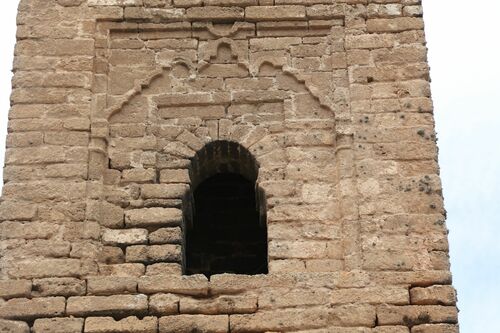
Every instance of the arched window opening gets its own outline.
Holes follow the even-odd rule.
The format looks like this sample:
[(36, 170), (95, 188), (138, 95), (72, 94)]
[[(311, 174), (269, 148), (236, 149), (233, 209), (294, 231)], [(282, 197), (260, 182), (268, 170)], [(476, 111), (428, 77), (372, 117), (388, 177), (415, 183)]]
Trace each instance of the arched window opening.
[(257, 188), (256, 183), (258, 168), (254, 159), (246, 149), (235, 143), (223, 141), (217, 141), (206, 146), (193, 158), (191, 174), (194, 191), (189, 199), (190, 214), (185, 217), (185, 274), (204, 274), (208, 276), (224, 273), (247, 274), (264, 274), (268, 272), (267, 246), (267, 229), (265, 217), (265, 204), (263, 193)]

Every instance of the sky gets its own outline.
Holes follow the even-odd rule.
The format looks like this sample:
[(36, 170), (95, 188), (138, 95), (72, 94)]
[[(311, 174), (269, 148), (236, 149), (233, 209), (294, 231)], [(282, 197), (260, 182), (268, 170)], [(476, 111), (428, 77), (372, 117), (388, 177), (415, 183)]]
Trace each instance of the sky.
[[(452, 268), (455, 286), (458, 290), (461, 333), (498, 332), (498, 320), (500, 313), (500, 184), (500, 118), (500, 31), (498, 24), (498, 14), (500, 10), (500, 0), (424, 0), (424, 14), (428, 44), (439, 151), (439, 157), (448, 221)], [(8, 112), (13, 49), (15, 40), (15, 21), (17, 0), (7, 0), (2, 2), (0, 14), (0, 80), (0, 165), (3, 165), (4, 151)]]

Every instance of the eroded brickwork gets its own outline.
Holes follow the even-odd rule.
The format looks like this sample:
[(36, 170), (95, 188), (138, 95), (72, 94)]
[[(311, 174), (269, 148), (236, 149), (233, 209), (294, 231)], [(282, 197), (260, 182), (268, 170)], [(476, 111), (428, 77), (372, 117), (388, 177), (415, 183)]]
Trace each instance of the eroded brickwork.
[[(4, 179), (5, 183), (0, 204), (1, 260), (0, 291), (0, 331), (18, 333), (314, 332), (405, 333), (458, 333), (456, 299), (449, 270), (447, 234), (439, 176), (421, 6), (417, 0), (21, 0)], [(262, 224), (267, 224), (269, 275), (215, 274), (208, 279), (203, 275), (184, 275), (185, 235), (192, 212), (192, 192), (201, 181), (223, 169), (239, 173), (256, 182)]]

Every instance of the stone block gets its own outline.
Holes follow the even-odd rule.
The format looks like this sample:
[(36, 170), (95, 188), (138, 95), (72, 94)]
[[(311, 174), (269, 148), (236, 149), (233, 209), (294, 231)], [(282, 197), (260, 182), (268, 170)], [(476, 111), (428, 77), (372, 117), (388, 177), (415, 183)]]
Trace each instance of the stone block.
[(8, 221), (0, 223), (0, 233), (4, 239), (46, 239), (52, 237), (56, 233), (59, 228), (59, 226), (49, 223), (29, 222), (31, 223), (15, 222), (6, 222)]
[(353, 288), (333, 290), (331, 294), (331, 300), (332, 304), (366, 303), (375, 304), (391, 304), (402, 305), (409, 304), (409, 289), (403, 286), (399, 287), (382, 286), (384, 287), (375, 287)]
[(407, 327), (403, 326), (377, 326), (379, 327), (375, 327), (372, 332), (375, 333), (409, 333), (410, 331), (411, 330)]
[(144, 208), (142, 209), (136, 209), (130, 210), (125, 212), (125, 222), (126, 226), (130, 227), (155, 226), (177, 226), (181, 224), (182, 218), (182, 210), (175, 208)]
[(453, 306), (433, 306), (435, 305), (425, 306), (414, 305), (408, 306), (398, 306), (382, 305), (377, 308), (377, 316), (379, 325), (398, 325), (413, 326), (422, 324), (437, 323), (442, 323), (457, 324), (458, 316), (457, 308)]
[(101, 248), (100, 247), (97, 257), (98, 261), (103, 263), (110, 264), (119, 264), (124, 262), (125, 260), (125, 256), (123, 250), (119, 247), (105, 246)]
[(59, 296), (63, 296), (67, 297), (72, 296), (80, 296), (86, 294), (86, 284), (85, 280), (81, 280), (76, 278), (47, 278), (43, 279), (37, 279), (33, 280), (33, 288), (32, 295), (36, 297)]
[(181, 262), (181, 249), (180, 245), (169, 245), (141, 245), (131, 246), (127, 247), (126, 252), (126, 262), (141, 262), (145, 263), (166, 262)]
[(159, 319), (159, 333), (182, 332), (201, 332), (224, 333), (228, 333), (229, 323), (229, 316), (225, 315), (210, 316), (202, 315), (181, 315), (177, 316), (167, 316)]
[(122, 176), (122, 183), (150, 183), (154, 182), (156, 178), (156, 174), (155, 170), (151, 169), (133, 168), (135, 169), (127, 169), (123, 171)]
[(148, 276), (140, 278), (138, 288), (139, 292), (148, 294), (161, 293), (169, 293), (182, 294), (196, 296), (203, 296), (208, 294), (208, 279), (203, 275), (180, 276), (176, 275), (161, 275), (159, 276)]
[(124, 219), (124, 211), (121, 207), (105, 201), (100, 201), (98, 202), (92, 202), (88, 204), (88, 209), (87, 213), (88, 217), (98, 222), (103, 226), (111, 228), (118, 228), (123, 227)]
[(451, 286), (441, 285), (438, 285), (425, 288), (412, 288), (410, 291), (411, 300), (411, 304), (416, 305), (455, 305), (457, 300), (456, 293), (455, 289)]
[(414, 333), (458, 333), (459, 331), (459, 327), (458, 325), (448, 324), (423, 324), (425, 325), (421, 325), (415, 326), (413, 327), (411, 332)]
[(330, 298), (329, 296), (330, 292), (326, 289), (301, 290), (276, 287), (266, 291), (259, 295), (258, 303), (259, 309), (264, 309), (269, 310), (281, 308), (301, 307), (312, 306), (326, 305), (330, 304)]
[(187, 314), (206, 314), (210, 315), (225, 314), (238, 314), (253, 313), (257, 311), (257, 297), (253, 296), (219, 296), (219, 297), (208, 299), (197, 299), (185, 297), (181, 298), (179, 307), (180, 313)]
[(49, 317), (55, 317), (63, 315), (65, 312), (65, 307), (66, 303), (64, 297), (49, 297), (45, 298), (26, 299), (24, 298), (12, 299), (0, 304), (0, 318), (12, 319), (31, 320), (38, 318)]
[(187, 185), (181, 184), (146, 184), (141, 186), (141, 196), (145, 199), (157, 198), (182, 199), (185, 194), (189, 188)]
[(385, 19), (367, 19), (367, 31), (371, 33), (376, 32), (399, 32), (411, 30), (422, 30), (424, 26), (422, 18), (402, 17), (397, 18)]
[(157, 264), (148, 265), (146, 270), (146, 274), (144, 274), (150, 276), (161, 275), (181, 275), (182, 273), (182, 268), (180, 264), (178, 263), (155, 263)]
[(108, 229), (103, 231), (102, 240), (104, 244), (109, 245), (132, 245), (143, 244), (147, 243), (148, 239), (148, 233), (147, 229), (123, 229), (119, 230), (115, 229)]
[(188, 169), (164, 169), (160, 171), (160, 182), (163, 183), (189, 183), (190, 179)]
[(157, 333), (158, 321), (156, 317), (145, 317), (141, 319), (134, 317), (128, 317), (120, 320), (116, 320), (111, 317), (90, 317), (85, 320), (85, 333)]
[(359, 327), (374, 327), (376, 322), (377, 316), (376, 312), (375, 307), (369, 305), (359, 304), (348, 304), (350, 305), (333, 306), (329, 313), (329, 317), (330, 323), (336, 326)]
[(179, 297), (175, 295), (171, 294), (155, 294), (150, 297), (149, 304), (149, 308), (152, 313), (158, 315), (170, 315), (179, 313)]
[(244, 10), (239, 7), (227, 7), (207, 6), (202, 7), (192, 7), (187, 9), (186, 12), (187, 18), (193, 20), (236, 20), (244, 18)]
[(161, 228), (153, 232), (149, 236), (149, 240), (150, 244), (181, 244), (182, 240), (182, 231), (178, 226), (173, 228)]
[(409, 285), (415, 287), (426, 287), (434, 285), (449, 285), (451, 282), (451, 274), (447, 271), (423, 271), (407, 272), (388, 271), (384, 272), (370, 272), (370, 280), (377, 285)]
[(5, 300), (12, 298), (16, 298), (29, 297), (31, 293), (32, 282), (28, 280), (0, 280), (0, 298), (3, 298)]
[(97, 271), (97, 268), (94, 263), (83, 260), (75, 259), (41, 259), (36, 261), (30, 260), (25, 260), (18, 262), (9, 270), (9, 274), (13, 277), (18, 278), (34, 278), (57, 277), (79, 277)]
[(289, 20), (304, 19), (306, 16), (306, 10), (304, 6), (294, 5), (285, 5), (283, 6), (254, 6), (246, 7), (245, 12), (245, 19), (252, 21), (269, 20), (276, 21), (284, 21)]
[(135, 264), (127, 263), (121, 264), (99, 264), (99, 271), (100, 275), (108, 276), (121, 277), (138, 277), (144, 275), (145, 271), (145, 265), (136, 263)]
[(343, 19), (345, 14), (344, 6), (337, 4), (331, 5), (321, 4), (317, 4), (306, 8), (307, 17), (311, 19), (315, 19), (323, 20), (330, 19), (339, 18)]
[(295, 279), (292, 275), (279, 274), (257, 275), (220, 274), (211, 276), (210, 283), (210, 288), (211, 294), (217, 295), (220, 294), (231, 294), (243, 292), (250, 290), (256, 290), (264, 288), (268, 288), (290, 286), (295, 284)]
[(30, 328), (27, 323), (19, 321), (13, 321), (0, 319), (0, 332), (9, 333), (30, 333)]
[(137, 279), (132, 277), (124, 277), (114, 276), (110, 277), (87, 277), (87, 295), (105, 295), (128, 294), (132, 294), (137, 292)]
[(84, 319), (82, 318), (52, 318), (50, 319), (39, 319), (35, 320), (33, 327), (33, 333), (81, 333), (83, 329)]
[(146, 295), (137, 294), (139, 295), (125, 295), (103, 296), (92, 296), (72, 297), (68, 298), (66, 311), (67, 315), (80, 316), (111, 315), (120, 316), (137, 314), (136, 315), (146, 314), (148, 307), (148, 299)]
[(325, 327), (329, 321), (328, 316), (328, 312), (326, 308), (319, 308), (315, 309), (297, 309), (277, 310), (262, 312), (258, 312), (254, 314), (230, 315), (230, 331), (235, 332), (258, 331), (258, 332), (273, 331), (283, 332), (284, 331), (292, 331), (309, 329)]

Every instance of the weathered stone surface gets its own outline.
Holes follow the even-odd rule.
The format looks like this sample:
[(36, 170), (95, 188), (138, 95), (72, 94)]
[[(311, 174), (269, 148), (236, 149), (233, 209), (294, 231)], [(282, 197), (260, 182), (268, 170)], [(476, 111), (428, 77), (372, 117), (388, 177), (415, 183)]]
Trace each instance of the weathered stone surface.
[(180, 313), (193, 314), (207, 314), (211, 315), (220, 314), (236, 314), (253, 313), (257, 311), (257, 298), (254, 296), (221, 296), (216, 298), (203, 300), (188, 298), (181, 298), (179, 307)]
[(116, 320), (110, 317), (90, 317), (85, 320), (85, 333), (156, 333), (157, 331), (158, 320), (154, 317), (145, 317), (142, 319), (135, 317), (128, 317), (121, 320)]
[(294, 284), (295, 280), (292, 276), (287, 276), (283, 274), (267, 275), (259, 275), (251, 276), (227, 274), (213, 275), (210, 280), (210, 289), (213, 294), (238, 293), (248, 290), (253, 290), (268, 287), (281, 287)]
[(276, 287), (271, 290), (267, 290), (258, 297), (258, 305), (259, 309), (268, 309), (285, 308), (309, 306), (325, 305), (330, 304), (330, 291), (327, 289), (304, 290), (298, 289), (291, 290), (287, 288), (282, 288)]
[(162, 276), (152, 276), (142, 277), (139, 281), (138, 290), (142, 293), (150, 294), (163, 292), (166, 293), (170, 293), (183, 294), (197, 296), (208, 295), (208, 279), (203, 275), (182, 276), (172, 275), (164, 275)]
[(182, 240), (182, 230), (177, 227), (173, 228), (162, 228), (157, 230), (153, 232), (149, 235), (149, 240), (150, 244), (181, 244)]
[(164, 315), (179, 314), (179, 297), (175, 295), (171, 294), (156, 294), (151, 296), (150, 297), (149, 304), (149, 308), (152, 313), (158, 315)]
[(181, 315), (177, 316), (167, 316), (159, 319), (159, 333), (178, 332), (191, 332), (195, 331), (200, 332), (227, 333), (229, 326), (229, 316), (225, 315), (212, 316), (198, 315)]
[(131, 294), (136, 293), (137, 289), (137, 279), (132, 277), (120, 277), (115, 276), (111, 277), (91, 277), (87, 278), (87, 295), (103, 295), (126, 294)]
[[(0, 332), (30, 332), (242, 332), (381, 333), (457, 332), (456, 294), (451, 284), (445, 215), (439, 174), (427, 52), (420, 1), (412, 0), (39, 0), (20, 3), (2, 197), (0, 201), (0, 268), (0, 316), (14, 321), (0, 321)], [(220, 173), (238, 173), (253, 184), (233, 195), (212, 214), (211, 200), (224, 200), (222, 193), (236, 187), (224, 181), (207, 197), (209, 204), (201, 203), (201, 184)], [(263, 241), (248, 245), (236, 239), (257, 233), (257, 229), (239, 227), (252, 214)], [(253, 202), (245, 219), (235, 218), (244, 198)], [(215, 219), (209, 233), (195, 235), (207, 215)], [(231, 268), (255, 261), (253, 248), (258, 245), (260, 258), (253, 269)], [(214, 253), (206, 253), (192, 244), (203, 237)], [(208, 277), (189, 273), (205, 271)]]
[(42, 297), (51, 296), (77, 296), (84, 295), (86, 291), (86, 281), (75, 278), (46, 278), (44, 279), (37, 279), (33, 280), (33, 286), (32, 295), (37, 297), (44, 296)]
[(182, 218), (182, 214), (181, 210), (174, 208), (145, 208), (143, 209), (138, 209), (130, 210), (125, 212), (125, 224), (130, 227), (153, 226), (175, 226), (180, 224)]
[(412, 333), (458, 333), (459, 329), (458, 325), (448, 324), (423, 324), (425, 325), (420, 325), (412, 327)]
[(27, 323), (18, 321), (13, 321), (0, 319), (0, 332), (11, 333), (30, 333), (30, 329)]
[(142, 197), (146, 199), (157, 198), (182, 198), (188, 189), (187, 185), (181, 184), (146, 184), (141, 187), (141, 193)]
[(126, 262), (142, 262), (146, 263), (163, 262), (180, 262), (181, 258), (181, 247), (178, 245), (139, 245), (135, 246), (131, 246), (127, 247), (126, 254)]
[(352, 289), (354, 288), (333, 290), (331, 294), (331, 300), (332, 304), (366, 303), (370, 303), (375, 304), (379, 303), (393, 304), (397, 304), (401, 305), (410, 304), (409, 292), (406, 287), (367, 287), (361, 288)]
[(249, 20), (291, 20), (305, 18), (305, 6), (253, 6), (245, 8), (245, 18)]
[(22, 297), (29, 297), (31, 293), (32, 282), (28, 280), (0, 280), (0, 298), (6, 299)]
[(458, 315), (456, 307), (448, 306), (420, 306), (416, 305), (414, 306), (381, 306), (377, 308), (377, 316), (380, 325), (401, 325), (412, 326), (431, 323), (448, 323), (452, 324), (457, 323)]
[(410, 290), (411, 304), (418, 305), (456, 305), (456, 293), (455, 289), (451, 286), (438, 286), (433, 286), (426, 288), (413, 288)]
[(27, 299), (23, 298), (17, 299), (12, 299), (0, 304), (0, 317), (10, 319), (15, 319), (28, 320), (43, 317), (56, 317), (64, 314), (66, 302), (64, 297), (50, 297), (44, 298)]
[(139, 295), (125, 295), (103, 296), (92, 296), (72, 297), (68, 298), (66, 312), (68, 315), (81, 316), (106, 315), (114, 314), (112, 315), (142, 314), (146, 313), (148, 306), (148, 300), (147, 296), (138, 294)]
[(145, 229), (132, 229), (118, 230), (108, 229), (103, 232), (102, 239), (104, 244), (111, 245), (129, 245), (142, 244), (147, 243), (148, 237), (148, 231)]
[(9, 201), (5, 201), (0, 204), (0, 221), (13, 221), (15, 220), (28, 221), (32, 220), (35, 216), (37, 210), (35, 206), (31, 204), (20, 202)]
[(178, 263), (155, 263), (157, 264), (152, 264), (147, 266), (145, 275), (151, 276), (164, 275), (181, 275), (182, 273), (182, 268), (180, 264)]
[(301, 310), (291, 309), (289, 310), (284, 310), (263, 312), (259, 312), (255, 314), (233, 315), (231, 316), (230, 325), (231, 332), (258, 331), (276, 331), (301, 330), (324, 327), (329, 322), (327, 309), (313, 309)]
[(81, 333), (83, 329), (84, 319), (80, 318), (52, 318), (50, 319), (38, 319), (34, 322), (33, 329), (33, 333)]

